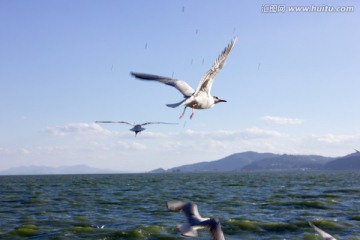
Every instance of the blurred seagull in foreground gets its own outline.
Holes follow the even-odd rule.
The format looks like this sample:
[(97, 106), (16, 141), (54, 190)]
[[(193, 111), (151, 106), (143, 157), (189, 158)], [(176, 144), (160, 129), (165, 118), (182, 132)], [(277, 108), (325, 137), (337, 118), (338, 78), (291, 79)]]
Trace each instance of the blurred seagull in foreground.
[(145, 130), (147, 128), (141, 127), (143, 126), (151, 124), (178, 124), (176, 123), (157, 122), (148, 122), (140, 124), (132, 124), (128, 122), (124, 121), (97, 121), (94, 123), (121, 123), (133, 126), (134, 127), (129, 130), (135, 132), (135, 136), (137, 136), (137, 134)]
[(360, 151), (356, 149), (354, 149), (356, 153), (360, 153)]
[(336, 240), (336, 238), (335, 238), (329, 234), (317, 227), (313, 224), (310, 221), (309, 224), (323, 239), (328, 240)]
[(177, 107), (181, 105), (185, 106), (184, 110), (180, 117), (181, 119), (184, 115), (185, 111), (187, 107), (192, 107), (192, 113), (190, 116), (190, 120), (194, 114), (194, 109), (207, 109), (212, 107), (216, 104), (220, 102), (227, 102), (219, 98), (210, 94), (213, 83), (218, 73), (222, 68), (229, 54), (233, 48), (238, 38), (234, 38), (230, 43), (223, 51), (217, 59), (210, 70), (206, 73), (200, 81), (196, 91), (185, 82), (172, 78), (149, 74), (133, 72), (131, 72), (131, 75), (139, 79), (144, 80), (157, 81), (176, 88), (178, 90), (182, 93), (185, 99), (180, 102), (173, 104), (167, 104), (167, 106), (173, 108)]
[(189, 237), (197, 237), (197, 229), (207, 229), (209, 230), (213, 240), (225, 240), (222, 230), (220, 222), (218, 219), (206, 218), (201, 217), (198, 211), (197, 205), (191, 202), (171, 201), (167, 203), (168, 210), (177, 211), (183, 212), (186, 217), (188, 222), (177, 226), (182, 236)]

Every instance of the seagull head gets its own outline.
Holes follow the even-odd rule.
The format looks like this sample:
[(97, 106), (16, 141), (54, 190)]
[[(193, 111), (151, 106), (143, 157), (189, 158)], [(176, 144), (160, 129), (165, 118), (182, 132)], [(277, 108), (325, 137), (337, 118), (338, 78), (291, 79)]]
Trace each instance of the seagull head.
[(214, 102), (216, 104), (222, 102), (228, 102), (225, 100), (221, 99), (216, 96), (213, 96)]

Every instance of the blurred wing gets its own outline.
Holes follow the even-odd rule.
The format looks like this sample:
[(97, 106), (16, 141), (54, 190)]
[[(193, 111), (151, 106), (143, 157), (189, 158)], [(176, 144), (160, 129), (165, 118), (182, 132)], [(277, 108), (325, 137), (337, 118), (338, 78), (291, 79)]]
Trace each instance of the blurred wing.
[(121, 123), (131, 125), (133, 126), (134, 125), (130, 123), (125, 121), (97, 121), (94, 123)]
[(177, 227), (179, 230), (182, 236), (187, 237), (197, 237), (198, 235), (196, 229), (189, 224), (190, 223), (184, 223), (186, 224), (177, 225)]
[(171, 201), (167, 203), (168, 209), (174, 211), (180, 211), (184, 214), (188, 221), (188, 223), (193, 224), (195, 219), (195, 222), (197, 222), (201, 221), (201, 217), (199, 214), (198, 210), (197, 205), (191, 202), (187, 202), (185, 203), (181, 201)]
[(211, 88), (214, 81), (218, 73), (222, 68), (229, 54), (233, 48), (238, 38), (234, 38), (230, 43), (223, 51), (217, 59), (210, 70), (205, 74), (199, 83), (195, 93), (196, 95), (199, 91), (203, 91), (209, 93), (210, 95)]
[(310, 221), (309, 224), (323, 239), (328, 240), (336, 240), (336, 238), (335, 238), (329, 234), (317, 227), (313, 224)]
[(172, 211), (181, 211), (183, 207), (185, 204), (184, 202), (180, 201), (170, 201), (168, 202), (167, 203), (167, 208)]
[(212, 219), (214, 222), (214, 227), (213, 225), (210, 229), (210, 231), (212, 238), (212, 240), (225, 240), (225, 239), (221, 226), (220, 221), (213, 219)]
[(197, 205), (191, 202), (187, 202), (183, 207), (183, 209), (182, 209), (184, 214), (190, 223), (194, 221), (201, 221), (202, 217), (200, 215), (198, 211), (198, 209)]
[(159, 76), (150, 74), (140, 73), (131, 72), (131, 75), (137, 78), (142, 80), (157, 81), (173, 87), (180, 91), (184, 96), (184, 97), (188, 97), (192, 95), (195, 92), (193, 88), (186, 83), (186, 82), (170, 78), (166, 77)]
[(142, 126), (150, 124), (177, 124), (179, 123), (174, 123), (160, 122), (148, 122), (140, 124)]

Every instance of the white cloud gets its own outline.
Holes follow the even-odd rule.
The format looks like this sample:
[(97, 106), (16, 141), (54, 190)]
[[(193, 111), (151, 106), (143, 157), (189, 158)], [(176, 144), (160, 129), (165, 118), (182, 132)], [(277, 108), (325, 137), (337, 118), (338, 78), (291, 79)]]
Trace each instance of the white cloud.
[(280, 137), (287, 136), (287, 135), (274, 130), (268, 130), (255, 127), (251, 128), (248, 128), (243, 131), (242, 134), (245, 138), (250, 139), (265, 138)]
[(111, 132), (103, 128), (99, 125), (94, 123), (88, 124), (90, 123), (69, 123), (68, 125), (62, 126), (48, 127), (43, 131), (51, 135), (58, 136), (64, 136), (73, 134), (80, 135), (87, 135), (98, 134), (109, 135), (112, 133)]
[(277, 131), (264, 129), (255, 127), (251, 127), (253, 128), (247, 128), (243, 130), (232, 131), (226, 130), (221, 130), (206, 132), (198, 132), (191, 130), (187, 130), (184, 134), (188, 137), (201, 137), (209, 139), (225, 140), (244, 139), (255, 139), (264, 138), (279, 137), (286, 136), (286, 134), (281, 133)]
[(292, 147), (296, 153), (301, 154), (317, 154), (325, 156), (342, 156), (353, 152), (353, 149), (359, 147), (360, 137), (360, 133), (355, 133), (353, 134), (309, 134), (301, 137), (297, 136), (294, 136), (290, 139), (294, 141), (288, 143), (288, 148)]
[(27, 155), (31, 153), (31, 151), (29, 149), (23, 148), (21, 149), (20, 150), (21, 154)]
[(325, 135), (312, 135), (311, 137), (316, 140), (316, 141), (330, 144), (349, 143), (356, 142), (360, 140), (360, 136), (358, 135), (339, 135), (331, 134), (327, 134)]
[(303, 119), (297, 118), (289, 118), (283, 117), (269, 116), (265, 116), (261, 118), (261, 120), (272, 123), (282, 125), (296, 125), (301, 124), (305, 121)]
[(10, 149), (6, 148), (0, 147), (0, 154), (8, 154), (12, 151)]
[[(189, 159), (199, 156), (205, 158), (205, 156), (218, 156), (220, 155), (224, 156), (236, 152), (254, 150), (265, 151), (269, 141), (272, 144), (285, 141), (289, 137), (286, 134), (276, 131), (254, 127), (241, 130), (231, 131), (227, 130), (207, 131), (200, 132), (202, 131), (187, 130), (176, 135), (174, 133), (169, 140), (161, 142), (152, 149), (160, 153), (165, 154), (170, 151), (174, 155), (184, 156), (188, 154), (192, 157), (186, 157)], [(210, 159), (214, 159), (214, 157), (210, 157)]]
[(0, 147), (0, 154), (12, 155), (14, 154), (27, 155), (31, 153), (31, 151), (29, 149), (25, 148), (18, 148), (20, 149), (14, 148), (16, 149), (4, 148)]
[(60, 153), (69, 151), (71, 148), (67, 146), (37, 146), (35, 150), (40, 153), (49, 154), (58, 154)]
[(146, 145), (135, 142), (127, 142), (123, 141), (119, 141), (116, 143), (116, 147), (120, 147), (123, 150), (135, 150), (133, 151), (140, 150), (146, 150), (147, 148), (147, 146)]

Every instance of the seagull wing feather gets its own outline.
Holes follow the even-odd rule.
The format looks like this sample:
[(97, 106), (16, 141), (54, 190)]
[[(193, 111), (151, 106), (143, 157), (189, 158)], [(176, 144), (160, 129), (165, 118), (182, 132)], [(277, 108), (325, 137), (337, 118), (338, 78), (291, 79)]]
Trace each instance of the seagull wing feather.
[(229, 54), (233, 48), (238, 38), (234, 38), (230, 43), (223, 51), (217, 59), (210, 70), (205, 74), (199, 83), (195, 93), (196, 94), (200, 91), (202, 91), (207, 92), (209, 95), (215, 78), (224, 65), (227, 58)]
[(309, 224), (318, 234), (320, 234), (321, 237), (326, 240), (336, 240), (336, 238), (335, 238), (321, 229), (317, 227), (313, 224), (310, 221)]
[(173, 87), (177, 89), (179, 91), (185, 96), (183, 97), (189, 97), (195, 92), (193, 88), (186, 83), (186, 82), (175, 79), (170, 78), (168, 77), (164, 77), (156, 75), (141, 73), (131, 72), (131, 75), (139, 79), (144, 80), (157, 81)]

